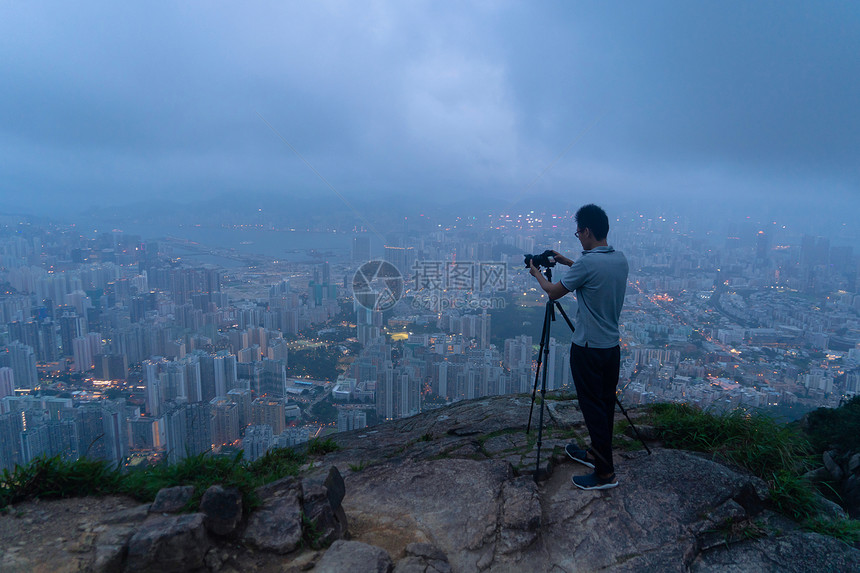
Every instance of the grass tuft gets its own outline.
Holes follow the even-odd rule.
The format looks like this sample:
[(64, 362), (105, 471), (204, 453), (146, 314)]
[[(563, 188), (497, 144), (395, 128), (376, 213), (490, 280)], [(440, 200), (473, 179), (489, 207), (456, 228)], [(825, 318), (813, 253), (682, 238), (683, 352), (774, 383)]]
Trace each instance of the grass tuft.
[(713, 453), (749, 470), (756, 475), (767, 480), (775, 471), (792, 471), (798, 460), (804, 460), (809, 453), (808, 443), (790, 427), (781, 425), (771, 418), (761, 414), (752, 414), (739, 410), (719, 415), (706, 413), (695, 407), (685, 404), (656, 404), (651, 407), (654, 423), (665, 446)]
[(807, 468), (811, 448), (807, 440), (792, 427), (780, 424), (766, 415), (737, 410), (724, 414), (710, 414), (688, 404), (663, 403), (650, 406), (650, 417), (660, 437), (667, 447), (707, 452), (741, 466), (766, 481), (769, 487), (770, 501), (775, 510), (801, 523), (806, 529), (829, 535), (850, 543), (860, 541), (860, 525), (850, 520), (826, 520), (820, 518), (814, 487), (799, 474)]
[[(58, 457), (37, 459), (24, 466), (18, 466), (11, 472), (5, 469), (0, 480), (0, 508), (31, 498), (59, 498), (92, 495), (124, 494), (143, 502), (152, 501), (161, 488), (193, 484), (195, 492), (188, 506), (189, 511), (195, 508), (206, 489), (215, 484), (237, 488), (243, 495), (244, 506), (248, 511), (259, 505), (254, 492), (257, 487), (289, 475), (298, 475), (300, 467), (307, 461), (307, 456), (290, 448), (272, 450), (255, 462), (244, 462), (241, 451), (231, 457), (213, 456), (206, 453), (186, 458), (175, 464), (164, 463), (123, 473), (110, 467), (105, 461), (82, 458), (74, 462), (64, 461)], [(322, 449), (330, 447), (323, 442)]]
[(105, 462), (83, 458), (75, 461), (65, 461), (58, 456), (49, 458), (39, 458), (24, 466), (16, 466), (14, 471), (4, 470), (0, 482), (0, 508), (32, 497), (53, 498), (93, 495), (103, 495), (114, 493), (120, 481), (120, 473), (110, 468)]
[(807, 527), (812, 531), (835, 538), (853, 547), (860, 542), (860, 522), (855, 520), (847, 519), (832, 520), (819, 518), (814, 518), (807, 523)]
[(310, 441), (307, 447), (307, 451), (309, 455), (323, 455), (340, 450), (341, 448), (333, 438), (327, 438), (323, 440), (318, 439)]

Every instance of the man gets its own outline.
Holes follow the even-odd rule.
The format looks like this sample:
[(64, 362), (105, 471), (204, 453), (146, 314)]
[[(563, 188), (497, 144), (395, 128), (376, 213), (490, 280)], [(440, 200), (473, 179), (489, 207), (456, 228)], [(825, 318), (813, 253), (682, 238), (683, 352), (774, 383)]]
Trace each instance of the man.
[(620, 367), (620, 334), (618, 324), (627, 284), (628, 264), (625, 256), (608, 245), (607, 236), (609, 228), (608, 217), (602, 208), (589, 203), (576, 212), (577, 236), (583, 248), (582, 255), (576, 262), (555, 252), (555, 261), (570, 267), (558, 283), (550, 283), (532, 263), (529, 270), (552, 300), (556, 300), (570, 292), (575, 292), (578, 304), (570, 360), (572, 374), (580, 406), (591, 440), (591, 447), (587, 450), (580, 450), (573, 444), (567, 445), (566, 450), (570, 458), (596, 470), (589, 475), (572, 477), (574, 484), (583, 490), (608, 489), (617, 486), (612, 456), (612, 440), (616, 392)]

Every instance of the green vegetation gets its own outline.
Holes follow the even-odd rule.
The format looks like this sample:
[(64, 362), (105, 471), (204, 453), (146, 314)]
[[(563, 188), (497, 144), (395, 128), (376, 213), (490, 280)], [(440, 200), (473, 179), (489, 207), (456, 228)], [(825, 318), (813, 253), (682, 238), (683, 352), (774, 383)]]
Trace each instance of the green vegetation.
[(633, 438), (627, 435), (627, 430), (630, 426), (630, 423), (625, 419), (623, 419), (615, 422), (613, 430), (613, 446), (617, 449), (624, 451), (636, 451), (644, 449), (643, 443), (637, 438)]
[(207, 453), (187, 458), (176, 464), (165, 463), (124, 473), (109, 466), (107, 462), (82, 458), (73, 462), (63, 460), (59, 457), (37, 459), (25, 466), (18, 466), (11, 472), (5, 469), (0, 479), (0, 509), (30, 498), (60, 498), (93, 495), (126, 494), (142, 502), (153, 501), (160, 488), (192, 484), (196, 490), (188, 508), (196, 507), (202, 495), (209, 486), (216, 484), (236, 488), (242, 493), (246, 511), (260, 504), (253, 491), (258, 487), (286, 476), (298, 475), (302, 465), (308, 462), (308, 456), (320, 455), (341, 449), (332, 439), (309, 441), (306, 454), (289, 448), (271, 450), (263, 457), (253, 462), (244, 462), (241, 450), (233, 457), (213, 456)]
[(82, 459), (72, 462), (63, 461), (58, 457), (37, 459), (25, 466), (17, 466), (13, 472), (4, 469), (0, 486), (0, 508), (33, 497), (41, 497), (50, 498), (93, 495), (105, 495), (117, 492), (120, 486), (120, 478), (116, 471), (110, 470), (104, 462)]
[(369, 462), (365, 460), (361, 460), (358, 464), (349, 464), (349, 468), (351, 472), (357, 473), (369, 466)]
[(860, 451), (860, 396), (855, 396), (840, 408), (819, 408), (810, 413), (807, 418), (808, 422), (807, 432), (810, 436), (810, 440), (817, 451), (822, 451), (833, 448), (848, 452)]
[(759, 414), (752, 414), (739, 410), (720, 415), (709, 414), (687, 404), (657, 404), (651, 407), (654, 424), (666, 446), (712, 453), (747, 469), (766, 480), (772, 473), (784, 470), (793, 471), (795, 462), (803, 459), (808, 453), (808, 447), (804, 439), (788, 426), (780, 425), (770, 418)]
[(577, 398), (575, 391), (570, 390), (558, 389), (560, 390), (551, 391), (546, 394), (546, 401), (563, 401), (576, 400)]
[(312, 440), (308, 442), (307, 451), (309, 455), (322, 455), (340, 450), (341, 448), (334, 440), (333, 438), (327, 438), (324, 440)]
[(308, 416), (313, 420), (321, 424), (326, 424), (338, 421), (338, 408), (332, 403), (334, 402), (330, 394), (323, 399), (313, 405), (307, 412)]
[(341, 354), (336, 346), (319, 346), (290, 352), (289, 365), (287, 369), (289, 376), (307, 376), (316, 380), (335, 381), (340, 372), (338, 367)]
[(781, 513), (796, 520), (809, 530), (822, 532), (848, 542), (860, 542), (860, 527), (849, 520), (824, 521), (818, 518), (818, 510), (815, 488), (800, 475), (806, 469), (811, 449), (806, 438), (790, 426), (778, 424), (774, 419), (758, 413), (749, 413), (738, 410), (718, 415), (707, 413), (687, 404), (656, 404), (650, 407), (650, 420), (666, 446), (711, 453), (717, 458), (743, 467), (767, 482), (773, 507)]
[(835, 520), (830, 520), (818, 518), (814, 518), (807, 523), (808, 528), (812, 531), (836, 538), (848, 544), (857, 543), (860, 539), (860, 522), (851, 519)]

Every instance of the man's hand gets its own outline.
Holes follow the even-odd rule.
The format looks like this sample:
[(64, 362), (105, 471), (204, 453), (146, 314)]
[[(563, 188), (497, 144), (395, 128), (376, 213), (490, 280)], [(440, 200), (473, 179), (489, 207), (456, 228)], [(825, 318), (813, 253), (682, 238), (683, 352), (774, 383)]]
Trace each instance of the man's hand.
[(556, 262), (566, 266), (572, 266), (573, 262), (571, 259), (561, 254), (556, 251), (553, 251), (554, 255), (554, 258)]
[(551, 283), (540, 271), (540, 267), (535, 267), (530, 260), (529, 269), (530, 273), (537, 279), (540, 286), (548, 295), (551, 300), (555, 300), (562, 297), (569, 292), (560, 282), (556, 283)]

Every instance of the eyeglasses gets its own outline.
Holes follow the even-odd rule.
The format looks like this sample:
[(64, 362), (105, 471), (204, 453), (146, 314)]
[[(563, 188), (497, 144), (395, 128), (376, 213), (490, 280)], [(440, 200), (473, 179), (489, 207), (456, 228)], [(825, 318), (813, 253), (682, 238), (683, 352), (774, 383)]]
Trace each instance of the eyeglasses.
[(580, 236), (580, 232), (581, 231), (577, 230), (574, 235), (575, 235), (576, 238), (579, 238)]

